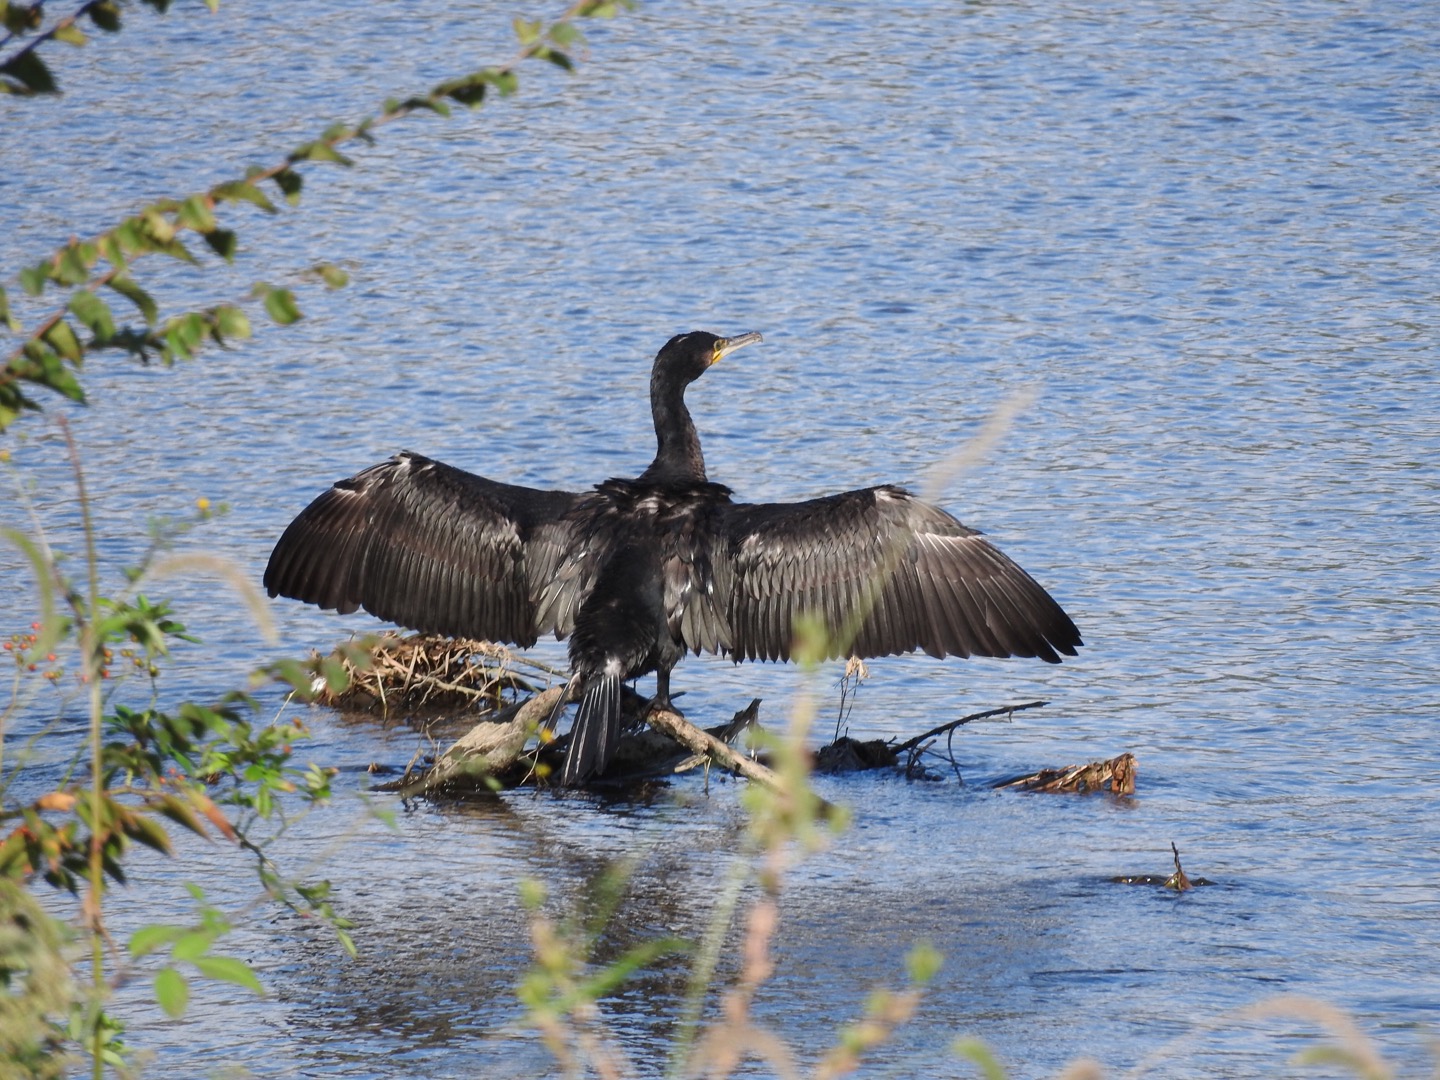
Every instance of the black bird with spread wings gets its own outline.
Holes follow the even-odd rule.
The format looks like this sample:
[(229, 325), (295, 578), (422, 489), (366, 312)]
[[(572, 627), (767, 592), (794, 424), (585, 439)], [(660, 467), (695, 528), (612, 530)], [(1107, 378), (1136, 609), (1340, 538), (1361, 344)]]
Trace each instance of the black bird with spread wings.
[(816, 619), (827, 632), (831, 656), (875, 657), (921, 650), (933, 656), (1035, 657), (1054, 664), (1083, 644), (1073, 621), (1034, 579), (973, 529), (895, 486), (878, 486), (796, 503), (735, 504), (728, 488), (708, 481), (697, 431), (683, 400), (686, 388), (717, 361), (761, 336), (750, 332), (727, 338), (699, 331), (673, 336), (654, 359), (650, 392), (658, 448), (652, 464), (634, 480), (610, 479), (580, 494), (499, 483), (407, 451), (338, 483), (314, 500), (283, 532), (263, 576), (267, 591), (345, 613), (358, 609), (418, 631), (532, 645), (542, 633), (570, 639), (571, 695), (581, 699), (561, 782), (574, 785), (604, 772), (619, 736), (621, 683), (654, 671), (657, 677), (656, 707), (669, 707), (670, 671), (686, 652), (713, 652), (739, 660), (789, 660), (799, 619)]

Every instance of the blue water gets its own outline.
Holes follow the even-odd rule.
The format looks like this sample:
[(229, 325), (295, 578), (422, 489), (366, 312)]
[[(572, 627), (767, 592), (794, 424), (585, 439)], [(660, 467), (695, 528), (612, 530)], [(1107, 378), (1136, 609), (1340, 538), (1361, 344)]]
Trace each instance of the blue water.
[[(650, 356), (674, 331), (760, 329), (767, 340), (718, 366), (690, 394), (712, 474), (749, 500), (795, 498), (888, 480), (919, 488), (1008, 401), (1022, 406), (996, 446), (944, 486), (938, 499), (1028, 567), (1076, 617), (1088, 646), (1066, 665), (903, 658), (874, 662), (847, 723), (856, 737), (905, 737), (970, 711), (1044, 697), (1050, 706), (956, 735), (964, 787), (866, 776), (822, 781), (825, 796), (854, 808), (854, 826), (787, 876), (776, 974), (756, 1010), (810, 1063), (877, 984), (898, 985), (910, 943), (932, 941), (946, 965), (916, 1019), (874, 1055), (876, 1075), (970, 1075), (946, 1048), (957, 1034), (983, 1037), (1017, 1077), (1048, 1075), (1082, 1054), (1119, 1073), (1158, 1053), (1162, 1075), (1274, 1074), (1317, 1033), (1314, 1023), (1240, 1015), (1280, 992), (1340, 1005), (1404, 1074), (1429, 1075), (1440, 1006), (1440, 810), (1437, 800), (1437, 378), (1439, 11), (1431, 4), (865, 4), (655, 4), (594, 28), (578, 75), (527, 70), (520, 95), (471, 115), (391, 125), (351, 170), (312, 167), (299, 211), (234, 214), (243, 247), (234, 270), (144, 269), (170, 305), (242, 298), (256, 278), (285, 283), (324, 258), (351, 270), (346, 290), (300, 289), (306, 321), (169, 372), (94, 359), (88, 410), (49, 407), (5, 436), (54, 543), (75, 549), (75, 504), (54, 417), (70, 415), (105, 522), (103, 552), (117, 567), (143, 550), (146, 517), (183, 515), (200, 495), (233, 510), (182, 546), (232, 559), (253, 582), (286, 521), (326, 484), (405, 447), (511, 482), (572, 488), (641, 469), (654, 449), (645, 397)], [(210, 986), (184, 1022), (161, 1021), (130, 987), (131, 1037), (175, 1075), (234, 1061), (265, 1077), (541, 1075), (555, 1067), (535, 1038), (515, 1028), (514, 985), (529, 959), (519, 879), (546, 879), (557, 914), (581, 905), (606, 859), (633, 857), (634, 879), (601, 952), (662, 932), (698, 937), (743, 843), (736, 787), (687, 781), (645, 806), (517, 795), (494, 806), (400, 805), (391, 830), (346, 797), (293, 827), (276, 854), (299, 871), (331, 878), (362, 949), (354, 962), (290, 919), (264, 917), (235, 941), (273, 991), (264, 1001)], [(54, 54), (65, 97), (3, 107), (0, 260), (7, 273), (143, 204), (266, 165), (324, 125), (508, 52), (509, 7), (421, 2), (371, 12), (324, 0), (300, 6), (130, 16), (125, 34)], [(267, 646), (227, 588), (183, 576), (162, 585), (206, 643), (178, 655), (164, 692), (209, 697), (262, 658), (329, 644), (373, 623), (273, 602), (281, 643)], [(690, 658), (675, 675), (690, 715), (712, 721), (760, 695), (767, 723), (782, 725), (807, 687), (833, 716), (838, 674)], [(636, 1075), (654, 1075), (667, 1053), (685, 964), (672, 959), (604, 1003), (603, 1017)], [(403, 765), (423, 742), (412, 730), (314, 713), (314, 759), (342, 765), (346, 793), (369, 787), (368, 763)], [(1135, 799), (1030, 797), (989, 791), (991, 779), (1125, 751), (1140, 759)], [(163, 865), (118, 901), (117, 926), (182, 917), (195, 860)], [(1110, 883), (1116, 874), (1167, 873), (1174, 841), (1190, 873), (1217, 883), (1182, 897)], [(252, 895), (239, 861), (214, 848), (207, 890), (238, 906)], [(7, 550), (0, 571), (17, 581), (16, 626), (33, 611), (24, 572)], [(3, 524), (27, 524), (6, 490)]]

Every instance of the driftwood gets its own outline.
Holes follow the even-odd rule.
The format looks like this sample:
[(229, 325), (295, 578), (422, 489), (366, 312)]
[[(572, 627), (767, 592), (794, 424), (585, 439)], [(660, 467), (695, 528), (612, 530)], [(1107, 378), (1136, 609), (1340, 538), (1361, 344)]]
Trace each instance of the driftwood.
[(1112, 759), (1059, 768), (1045, 769), (1035, 773), (998, 782), (992, 786), (998, 789), (1014, 789), (1051, 793), (1084, 793), (1108, 789), (1112, 794), (1127, 795), (1134, 793), (1137, 764), (1134, 754), (1126, 753)]
[[(541, 690), (538, 684), (567, 674), (488, 642), (421, 635), (385, 634), (372, 641), (366, 662), (352, 663), (353, 649), (337, 649), (335, 656), (350, 677), (348, 688), (338, 693), (322, 692), (321, 703), (428, 723), (463, 719), (474, 724), (464, 735), (423, 765), (418, 753), (399, 779), (378, 787), (407, 796), (499, 789), (546, 782), (560, 770), (570, 735), (554, 736), (550, 724), (565, 703), (566, 683)], [(776, 775), (760, 761), (730, 746), (746, 727), (757, 726), (758, 698), (726, 724), (703, 731), (675, 712), (650, 710), (647, 701), (625, 688), (623, 733), (600, 785), (630, 783), (669, 776), (702, 766), (714, 766), (776, 789)], [(815, 752), (814, 769), (824, 774), (898, 768), (909, 778), (941, 779), (921, 764), (928, 752), (946, 758), (958, 776), (953, 747), (954, 733), (963, 725), (1044, 706), (1045, 701), (1033, 701), (972, 713), (905, 740), (857, 740), (844, 736)], [(1040, 791), (1090, 791), (1107, 787), (1115, 793), (1133, 793), (1135, 761), (1128, 753), (1111, 761), (1040, 772), (994, 785)], [(505, 695), (529, 695), (505, 705)], [(477, 708), (491, 707), (473, 723)], [(931, 749), (944, 736), (945, 747)], [(853, 677), (864, 677), (863, 665)]]
[(380, 790), (393, 790), (406, 797), (434, 793), (448, 789), (508, 786), (501, 779), (517, 767), (527, 742), (551, 716), (565, 694), (565, 686), (555, 686), (494, 714), (491, 719), (478, 722), (463, 736), (443, 752), (431, 766), (416, 775), (408, 767), (405, 776), (395, 784), (380, 785)]

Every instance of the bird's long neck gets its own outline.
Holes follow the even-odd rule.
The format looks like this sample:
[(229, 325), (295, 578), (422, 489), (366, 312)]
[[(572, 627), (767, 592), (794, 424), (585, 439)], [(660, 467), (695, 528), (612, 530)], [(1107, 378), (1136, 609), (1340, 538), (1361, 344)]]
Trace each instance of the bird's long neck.
[(658, 371), (652, 378), (651, 391), (652, 412), (657, 438), (657, 453), (652, 463), (639, 478), (644, 481), (674, 483), (704, 483), (707, 478), (699, 437), (684, 400), (686, 384), (662, 379)]

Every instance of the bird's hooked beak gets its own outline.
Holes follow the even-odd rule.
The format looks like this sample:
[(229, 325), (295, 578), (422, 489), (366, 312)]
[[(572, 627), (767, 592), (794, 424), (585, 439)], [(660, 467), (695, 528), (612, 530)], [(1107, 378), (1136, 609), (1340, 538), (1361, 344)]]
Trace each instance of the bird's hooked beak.
[(716, 341), (712, 349), (711, 365), (715, 364), (724, 357), (746, 345), (762, 341), (762, 335), (758, 332), (747, 332), (730, 338), (722, 338)]

